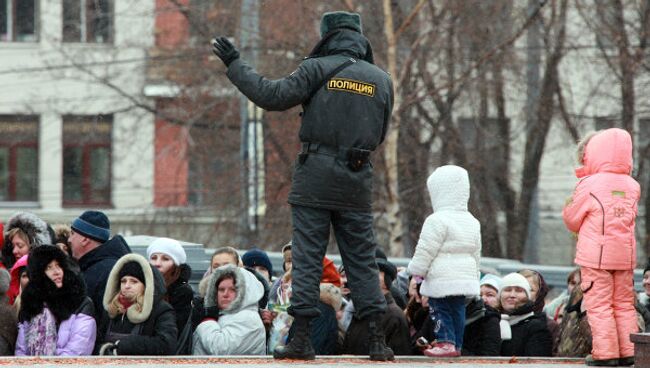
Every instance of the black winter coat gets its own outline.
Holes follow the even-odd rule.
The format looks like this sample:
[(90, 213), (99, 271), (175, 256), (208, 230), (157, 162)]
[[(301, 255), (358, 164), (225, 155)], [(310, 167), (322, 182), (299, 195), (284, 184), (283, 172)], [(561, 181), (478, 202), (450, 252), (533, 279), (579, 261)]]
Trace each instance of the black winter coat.
[(0, 303), (0, 356), (13, 356), (15, 353), (15, 346), (17, 335), (17, 325), (18, 323), (15, 310), (10, 305), (6, 304), (5, 300)]
[(167, 288), (166, 298), (173, 309), (175, 313), (177, 329), (179, 335), (183, 329), (192, 310), (192, 301), (194, 296), (194, 292), (188, 282), (192, 271), (188, 264), (183, 264), (182, 263), (180, 277)]
[[(361, 33), (342, 28), (325, 36), (314, 49), (309, 58), (305, 59), (293, 73), (282, 79), (270, 80), (261, 76), (240, 59), (233, 61), (228, 68), (227, 76), (239, 90), (257, 105), (267, 110), (285, 110), (303, 103), (304, 110), (302, 123), (299, 135), (301, 142), (327, 146), (337, 151), (326, 153), (321, 149), (316, 153), (310, 153), (306, 159), (296, 161), (289, 204), (337, 210), (371, 210), (372, 178), (372, 166), (366, 162), (359, 171), (352, 171), (346, 165), (348, 149), (355, 148), (373, 151), (384, 140), (393, 104), (393, 89), (389, 74), (374, 65), (370, 43)], [(323, 85), (326, 76), (352, 57), (357, 61), (340, 72)], [(313, 91), (317, 92), (309, 99)]]
[(462, 356), (499, 356), (500, 352), (501, 342), (499, 322), (500, 322), (500, 313), (495, 309), (489, 306), (485, 306), (482, 300), (479, 299), (469, 304), (466, 309), (466, 321), (462, 351)]
[[(382, 329), (385, 336), (386, 345), (391, 348), (396, 355), (410, 355), (411, 351), (408, 322), (402, 310), (396, 304), (391, 294), (389, 293), (385, 295), (387, 308), (382, 320)], [(344, 354), (362, 355), (367, 355), (369, 346), (368, 325), (367, 321), (355, 319), (354, 317), (347, 331), (344, 342), (343, 351)]]
[[(122, 236), (117, 235), (105, 243), (81, 257), (78, 262), (85, 282), (88, 295), (92, 300), (96, 311), (103, 311), (103, 306), (102, 301), (108, 277), (113, 267), (119, 258), (132, 252)], [(97, 313), (96, 320), (102, 314)]]
[[(175, 352), (177, 340), (176, 318), (172, 306), (162, 298), (166, 290), (162, 275), (154, 267), (150, 266), (145, 258), (136, 254), (129, 254), (121, 259), (116, 263), (107, 283), (106, 294), (103, 299), (103, 304), (105, 308), (100, 321), (97, 334), (96, 353), (98, 353), (102, 345), (113, 340), (119, 340), (116, 350), (118, 355), (170, 355)], [(135, 313), (118, 314), (111, 318), (106, 308), (119, 292), (119, 272), (123, 265), (130, 261), (135, 261), (141, 264), (145, 278), (145, 296), (143, 304), (143, 311)], [(111, 333), (125, 334), (117, 339), (111, 339)], [(131, 321), (132, 316), (141, 320), (143, 322)], [(148, 292), (149, 288), (154, 288), (153, 292)], [(147, 295), (151, 295), (148, 299)]]
[(551, 334), (548, 328), (546, 314), (542, 313), (535, 313), (535, 314), (516, 324), (511, 326), (512, 336), (511, 340), (503, 340), (501, 344), (501, 356), (551, 356), (553, 344)]

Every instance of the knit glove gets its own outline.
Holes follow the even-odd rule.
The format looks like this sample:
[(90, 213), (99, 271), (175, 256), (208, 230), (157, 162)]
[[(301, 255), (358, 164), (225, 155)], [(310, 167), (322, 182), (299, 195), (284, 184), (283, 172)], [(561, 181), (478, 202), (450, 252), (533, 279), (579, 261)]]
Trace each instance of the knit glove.
[(213, 53), (221, 59), (224, 64), (228, 67), (232, 62), (240, 57), (240, 53), (237, 49), (226, 37), (220, 36), (212, 40), (212, 49)]

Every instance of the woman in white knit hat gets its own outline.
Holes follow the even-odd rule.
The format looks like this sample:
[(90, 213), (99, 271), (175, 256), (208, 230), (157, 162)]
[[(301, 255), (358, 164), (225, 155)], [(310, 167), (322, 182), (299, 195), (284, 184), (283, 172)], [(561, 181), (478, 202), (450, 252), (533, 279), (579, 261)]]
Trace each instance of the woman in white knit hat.
[(499, 296), (502, 316), (501, 325), (501, 356), (552, 356), (552, 338), (547, 326), (545, 313), (534, 313), (530, 285), (525, 277), (517, 273), (510, 273), (502, 278)]
[[(192, 302), (194, 294), (189, 282), (192, 270), (186, 263), (186, 254), (181, 244), (176, 240), (168, 238), (158, 238), (151, 243), (147, 249), (147, 257), (151, 265), (158, 269), (164, 279), (166, 288), (166, 292), (164, 299), (171, 304), (176, 314), (176, 321), (178, 333), (180, 337), (186, 325), (192, 309)], [(181, 351), (178, 353), (190, 353), (188, 345), (188, 351)], [(178, 342), (183, 345), (183, 340)]]

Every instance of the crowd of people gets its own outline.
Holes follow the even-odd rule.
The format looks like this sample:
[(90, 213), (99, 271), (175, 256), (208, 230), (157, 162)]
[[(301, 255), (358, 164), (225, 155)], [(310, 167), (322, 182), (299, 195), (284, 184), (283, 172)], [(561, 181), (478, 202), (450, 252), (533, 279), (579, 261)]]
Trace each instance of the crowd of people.
[[(97, 355), (273, 355), (312, 359), (316, 355), (344, 354), (369, 355), (372, 360), (391, 360), (396, 355), (424, 355), (432, 357), (495, 356), (585, 357), (587, 365), (606, 366), (633, 365), (634, 351), (628, 334), (650, 327), (650, 262), (644, 271), (643, 291), (635, 297), (632, 277), (635, 264), (634, 221), (639, 188), (629, 177), (631, 142), (629, 134), (619, 129), (610, 129), (587, 137), (580, 147), (582, 178), (563, 212), (566, 227), (578, 234), (576, 262), (580, 267), (567, 275), (567, 288), (550, 301), (549, 289), (542, 274), (529, 268), (502, 276), (480, 268), (481, 240), (480, 223), (468, 210), (470, 183), (467, 170), (451, 164), (437, 168), (427, 180), (433, 213), (425, 219), (414, 255), (406, 268), (398, 268), (376, 247), (373, 265), (378, 271), (371, 284), (379, 290), (386, 308), (372, 318), (362, 316), (372, 295), (361, 291), (352, 280), (358, 276), (324, 256), (317, 267), (318, 302), (308, 319), (291, 311), (301, 300), (296, 292), (298, 246), (290, 242), (282, 247), (283, 265), (277, 276), (266, 251), (255, 248), (244, 251), (229, 247), (216, 248), (196, 291), (188, 284), (191, 272), (183, 246), (177, 240), (159, 237), (146, 248), (146, 257), (133, 253), (122, 235), (112, 235), (108, 217), (102, 211), (86, 210), (69, 225), (50, 225), (33, 213), (21, 212), (9, 218), (3, 229), (0, 276), (0, 355), (60, 356)], [(610, 208), (613, 219), (604, 217)], [(594, 199), (601, 211), (594, 211)]]
[[(3, 294), (0, 315), (0, 354), (5, 355), (264, 355), (289, 342), (295, 333), (288, 310), (292, 288), (292, 244), (282, 247), (283, 269), (275, 274), (267, 252), (256, 248), (245, 251), (226, 246), (214, 250), (209, 267), (195, 292), (188, 283), (191, 272), (184, 249), (178, 241), (160, 237), (147, 246), (146, 257), (133, 253), (120, 235), (110, 236), (110, 221), (101, 211), (86, 211), (69, 226), (51, 226), (31, 213), (17, 213), (5, 224), (0, 290)], [(583, 357), (591, 352), (591, 333), (582, 301), (580, 270), (576, 269), (567, 276), (567, 287), (553, 301), (547, 298), (549, 289), (541, 273), (526, 269), (503, 276), (486, 272), (478, 279), (478, 248), (469, 246), (476, 238), (456, 239), (456, 247), (441, 249), (417, 248), (436, 255), (438, 275), (417, 269), (421, 254), (417, 252), (408, 268), (398, 268), (379, 250), (375, 256), (379, 271), (378, 283), (388, 306), (381, 322), (386, 344), (397, 355), (462, 356), (558, 356)], [(311, 326), (311, 341), (317, 355), (368, 354), (367, 322), (356, 317), (344, 268), (324, 257), (320, 286), (319, 315)], [(638, 295), (637, 311), (640, 331), (650, 322), (650, 264), (644, 272), (644, 291)], [(425, 222), (423, 236), (435, 236), (440, 227), (433, 220)], [(445, 196), (443, 202), (433, 204), (439, 214), (444, 212), (439, 208), (453, 203), (454, 196)], [(453, 252), (474, 255), (464, 258)], [(450, 292), (453, 302), (445, 304)], [(446, 310), (452, 317), (446, 317), (440, 310)], [(447, 233), (447, 240), (455, 235)]]

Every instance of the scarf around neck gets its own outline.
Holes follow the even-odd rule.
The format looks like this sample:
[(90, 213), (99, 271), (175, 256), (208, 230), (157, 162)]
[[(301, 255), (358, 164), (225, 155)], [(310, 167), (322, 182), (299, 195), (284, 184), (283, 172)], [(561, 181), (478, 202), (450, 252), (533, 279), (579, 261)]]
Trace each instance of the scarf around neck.
[(26, 353), (30, 356), (50, 356), (55, 355), (57, 346), (57, 327), (55, 318), (51, 312), (47, 307), (44, 307), (42, 312), (31, 319), (25, 332)]

